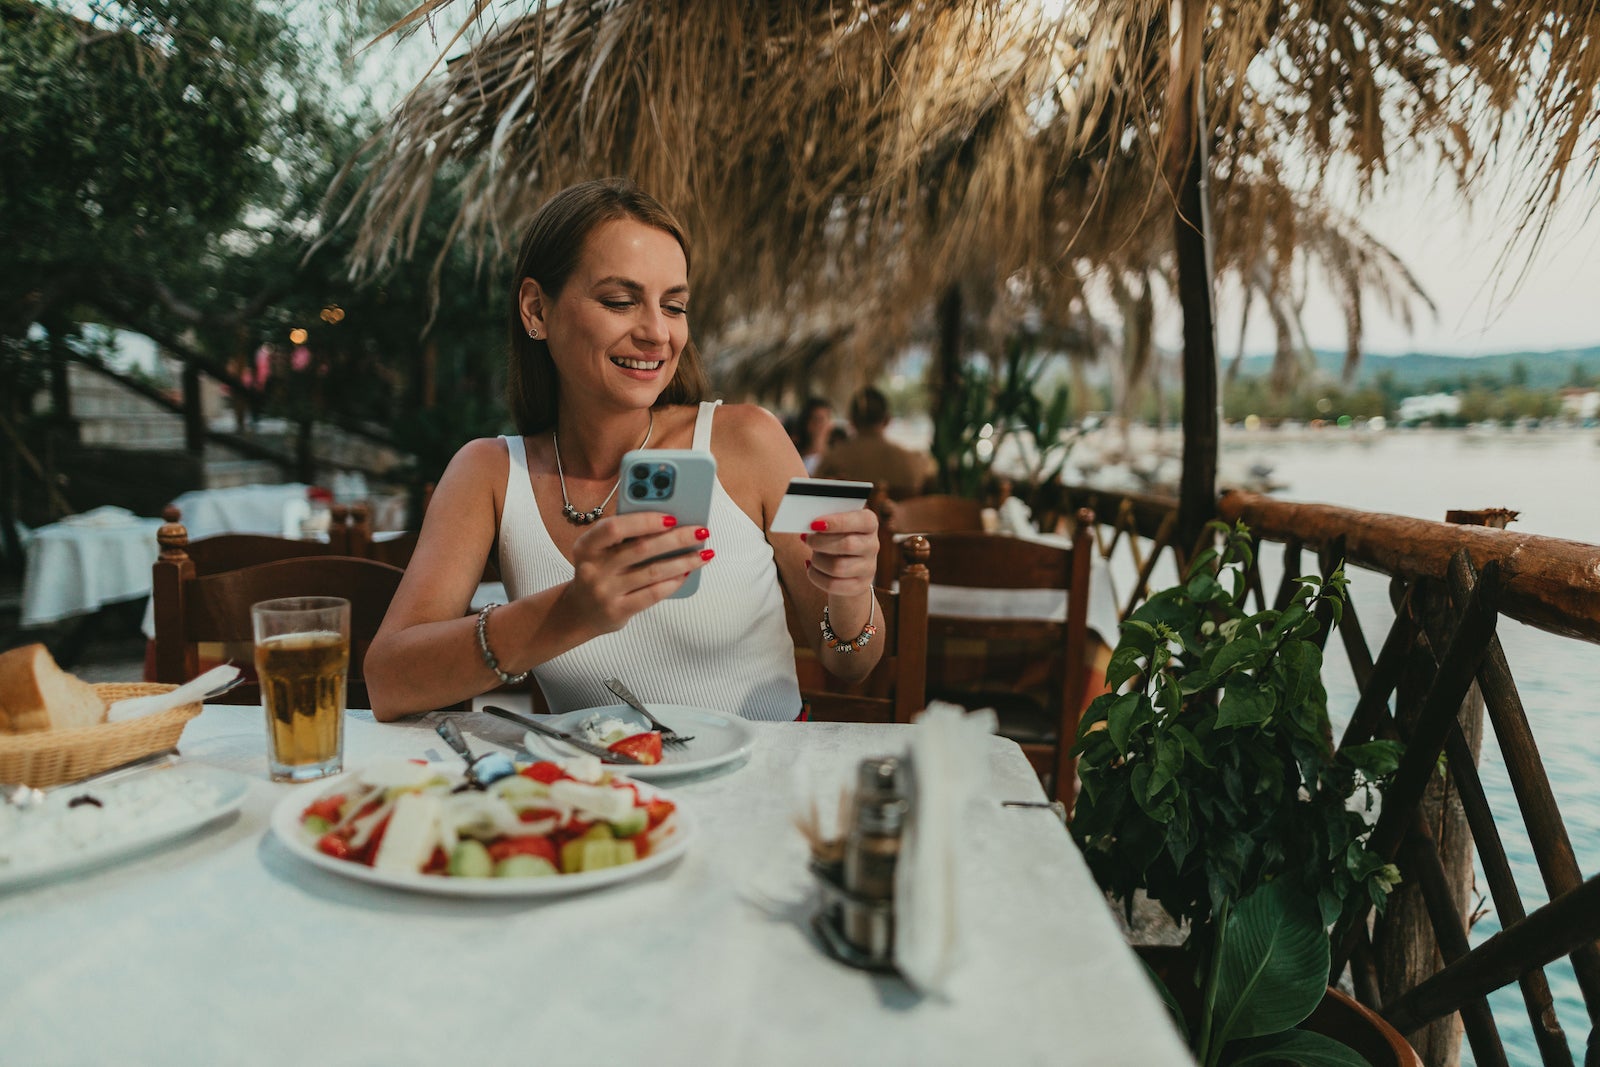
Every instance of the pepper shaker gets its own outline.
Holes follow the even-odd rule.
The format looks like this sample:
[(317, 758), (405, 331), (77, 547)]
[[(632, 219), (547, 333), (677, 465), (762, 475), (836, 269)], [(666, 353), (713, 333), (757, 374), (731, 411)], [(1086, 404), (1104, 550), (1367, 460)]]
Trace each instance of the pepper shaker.
[(875, 959), (887, 960), (892, 947), (894, 882), (900, 848), (900, 839), (908, 807), (902, 762), (893, 757), (864, 760), (859, 766), (854, 817), (844, 846), (844, 889), (861, 903), (844, 909), (843, 937), (855, 947)]

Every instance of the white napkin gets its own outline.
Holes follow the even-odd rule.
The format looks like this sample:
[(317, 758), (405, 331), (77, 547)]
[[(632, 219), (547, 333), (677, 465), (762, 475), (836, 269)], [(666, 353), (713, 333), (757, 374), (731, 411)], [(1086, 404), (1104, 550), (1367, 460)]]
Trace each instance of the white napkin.
[(1038, 533), (1031, 519), (1031, 508), (1019, 498), (1011, 496), (1002, 502), (998, 510), (1000, 532), (1014, 536), (1023, 536)]
[(918, 728), (911, 732), (910, 750), (912, 807), (910, 819), (903, 832), (896, 875), (894, 956), (898, 970), (922, 993), (943, 994), (960, 959), (962, 822), (967, 804), (981, 783), (986, 767), (983, 736), (994, 732), (998, 721), (992, 708), (966, 713), (960, 706), (935, 701), (917, 718)]
[(65, 517), (60, 521), (65, 525), (83, 527), (109, 527), (124, 526), (136, 521), (139, 517), (127, 509), (111, 505), (107, 505)]
[(112, 703), (108, 709), (107, 722), (116, 722), (159, 713), (206, 697), (235, 681), (242, 673), (240, 668), (230, 663), (218, 666), (167, 693), (123, 699)]

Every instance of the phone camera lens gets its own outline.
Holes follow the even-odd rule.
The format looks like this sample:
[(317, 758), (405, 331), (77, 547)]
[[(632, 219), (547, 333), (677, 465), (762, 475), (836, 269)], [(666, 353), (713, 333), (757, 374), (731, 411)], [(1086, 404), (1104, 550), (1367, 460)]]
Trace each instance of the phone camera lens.
[(664, 491), (670, 487), (671, 483), (671, 478), (665, 473), (657, 473), (652, 477), (651, 481), (654, 487), (658, 490)]
[(635, 480), (642, 481), (648, 477), (649, 473), (649, 469), (647, 465), (643, 464), (635, 464), (630, 471), (630, 477)]
[(648, 489), (646, 485), (642, 483), (635, 483), (630, 486), (628, 491), (631, 498), (636, 499), (642, 499), (647, 495)]

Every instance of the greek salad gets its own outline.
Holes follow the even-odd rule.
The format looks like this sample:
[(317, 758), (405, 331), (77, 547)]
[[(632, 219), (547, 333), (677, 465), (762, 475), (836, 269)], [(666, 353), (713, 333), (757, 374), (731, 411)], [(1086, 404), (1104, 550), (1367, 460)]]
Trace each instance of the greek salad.
[(559, 763), (544, 761), (518, 765), (518, 772), (481, 790), (468, 787), (462, 773), (445, 765), (396, 758), (372, 763), (308, 805), (300, 814), (300, 827), (321, 853), (379, 870), (465, 878), (539, 878), (585, 872), (632, 863), (652, 854), (677, 832), (674, 803), (605, 769), (598, 758), (583, 756)]

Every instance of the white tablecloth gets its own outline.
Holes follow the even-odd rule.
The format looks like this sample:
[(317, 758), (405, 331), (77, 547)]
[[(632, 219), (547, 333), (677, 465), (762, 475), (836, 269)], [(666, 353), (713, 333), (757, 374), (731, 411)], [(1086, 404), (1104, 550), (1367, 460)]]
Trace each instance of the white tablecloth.
[[(987, 752), (992, 781), (969, 813), (971, 838), (963, 869), (975, 902), (969, 955), (948, 1001), (920, 1000), (900, 981), (851, 970), (822, 955), (803, 926), (810, 908), (771, 902), (805, 887), (803, 842), (790, 823), (793, 802), (786, 783), (798, 768), (827, 784), (865, 756), (900, 751), (910, 727), (756, 723), (758, 747), (742, 768), (671, 789), (700, 828), (684, 860), (640, 879), (583, 895), (539, 901), (461, 900), (394, 892), (337, 877), (296, 860), (267, 830), (269, 812), (287, 788), (266, 780), (260, 712), (215, 706), (189, 725), (181, 745), (187, 758), (253, 778), (241, 815), (173, 847), (92, 874), (0, 897), (0, 941), (15, 971), (0, 1002), (0, 1037), (6, 1062), (21, 1064), (226, 1064), (647, 1063), (652, 1065), (1005, 1064), (1166, 1065), (1192, 1063), (1065, 831), (1049, 811), (1000, 808), (1000, 798), (1041, 799), (1037, 780), (1014, 743), (994, 738)], [(355, 712), (348, 722), (347, 757), (354, 763), (380, 753), (447, 753), (428, 722), (384, 727)], [(476, 716), (460, 718), (470, 738)]]
[(170, 502), (180, 509), (182, 520), (191, 541), (223, 533), (252, 533), (291, 537), (299, 537), (298, 518), (294, 520), (293, 529), (285, 524), (289, 505), (306, 503), (307, 486), (303, 483), (259, 484), (186, 492)]
[(156, 532), (163, 523), (158, 519), (143, 518), (119, 508), (104, 507), (36, 529), (28, 543), (20, 617), (22, 628), (47, 624), (78, 615), (94, 612), (104, 605), (148, 595), (151, 588), (151, 566), (157, 554)]

